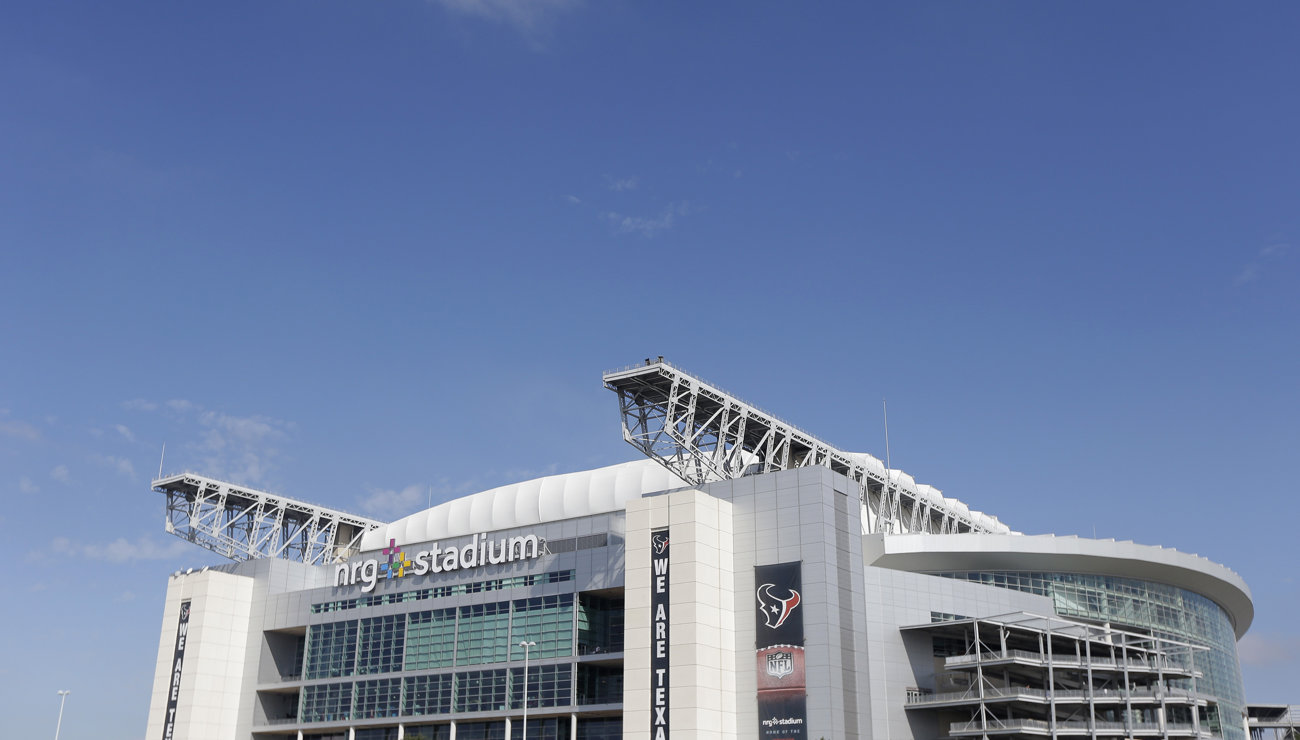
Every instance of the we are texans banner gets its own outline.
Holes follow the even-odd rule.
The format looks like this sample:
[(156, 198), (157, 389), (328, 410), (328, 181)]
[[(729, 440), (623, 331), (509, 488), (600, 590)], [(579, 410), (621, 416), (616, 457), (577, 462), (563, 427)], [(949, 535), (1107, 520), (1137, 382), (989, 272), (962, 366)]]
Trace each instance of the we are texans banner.
[(668, 528), (651, 531), (651, 614), (652, 618), (651, 643), (651, 740), (666, 740), (669, 736), (669, 538)]

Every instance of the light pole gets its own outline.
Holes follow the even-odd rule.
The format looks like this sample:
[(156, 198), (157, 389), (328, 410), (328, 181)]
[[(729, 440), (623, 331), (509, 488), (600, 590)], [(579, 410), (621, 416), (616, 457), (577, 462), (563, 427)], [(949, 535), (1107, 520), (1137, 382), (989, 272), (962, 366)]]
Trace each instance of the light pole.
[(525, 652), (523, 679), (523, 723), (522, 740), (527, 740), (528, 697), (528, 667), (529, 649), (536, 645), (535, 641), (520, 641), (519, 646), (523, 648)]
[(67, 696), (71, 693), (70, 690), (60, 690), (56, 693), (61, 697), (59, 714), (56, 729), (55, 740), (58, 740), (61, 728), (61, 722), (64, 706)]

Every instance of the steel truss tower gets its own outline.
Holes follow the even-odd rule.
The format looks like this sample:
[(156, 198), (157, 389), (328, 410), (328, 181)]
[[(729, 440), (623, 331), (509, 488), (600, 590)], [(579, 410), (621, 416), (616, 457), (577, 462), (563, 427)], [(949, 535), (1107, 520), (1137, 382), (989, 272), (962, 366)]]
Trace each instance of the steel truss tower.
[(659, 359), (603, 374), (604, 385), (618, 395), (625, 440), (688, 482), (697, 485), (771, 471), (817, 465), (827, 467), (859, 483), (866, 533), (948, 533), (971, 532), (1007, 533), (1011, 530), (993, 517), (974, 511), (928, 486), (918, 485), (900, 471), (887, 469), (881, 461), (867, 454), (843, 452), (788, 424)]
[(264, 558), (281, 558), (312, 564), (327, 564), (355, 553), (365, 532), (384, 525), (379, 522), (269, 493), (189, 473), (153, 480), (153, 490), (167, 496), (165, 528), (168, 532), (236, 561)]

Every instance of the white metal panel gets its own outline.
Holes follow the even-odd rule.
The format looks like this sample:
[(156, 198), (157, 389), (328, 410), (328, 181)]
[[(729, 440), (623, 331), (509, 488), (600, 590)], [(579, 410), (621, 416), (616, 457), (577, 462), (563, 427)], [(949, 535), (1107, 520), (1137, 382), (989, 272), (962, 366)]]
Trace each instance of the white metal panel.
[(361, 549), (372, 550), (387, 546), (389, 538), (401, 545), (528, 526), (544, 522), (622, 510), (628, 500), (645, 494), (686, 486), (685, 482), (655, 462), (647, 459), (591, 470), (525, 481), (458, 498), (381, 527), (366, 534), (362, 540)]

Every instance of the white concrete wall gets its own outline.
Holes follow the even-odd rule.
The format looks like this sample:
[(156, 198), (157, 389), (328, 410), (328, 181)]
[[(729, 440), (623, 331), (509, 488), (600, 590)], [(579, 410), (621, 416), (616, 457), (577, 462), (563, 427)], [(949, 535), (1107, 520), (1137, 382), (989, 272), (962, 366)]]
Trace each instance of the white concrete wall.
[(253, 687), (244, 687), (245, 663), (250, 638), (249, 620), (252, 604), (254, 579), (215, 571), (207, 571), (172, 577), (168, 585), (146, 736), (146, 740), (162, 740), (181, 601), (191, 600), (191, 611), (178, 700), (176, 728), (172, 736), (177, 740), (235, 740), (241, 695)]
[(623, 737), (632, 740), (651, 740), (651, 567), (650, 532), (655, 529), (669, 527), (670, 544), (669, 599), (670, 618), (669, 647), (670, 674), (669, 719), (673, 740), (737, 739), (736, 706), (735, 605), (732, 542), (732, 504), (693, 489), (628, 502), (627, 543)]

